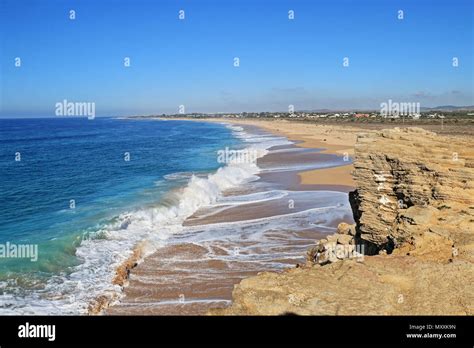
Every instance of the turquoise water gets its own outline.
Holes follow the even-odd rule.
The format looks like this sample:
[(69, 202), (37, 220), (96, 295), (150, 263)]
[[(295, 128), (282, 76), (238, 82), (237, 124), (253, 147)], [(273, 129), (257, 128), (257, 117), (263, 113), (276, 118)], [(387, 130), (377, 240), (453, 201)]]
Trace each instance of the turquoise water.
[[(123, 215), (128, 212), (140, 212), (156, 208), (157, 204), (163, 205), (170, 193), (187, 184), (193, 174), (201, 175), (214, 172), (223, 165), (217, 162), (217, 151), (226, 147), (239, 147), (240, 141), (232, 135), (232, 130), (219, 124), (177, 121), (139, 120), (124, 120), (109, 118), (97, 118), (93, 120), (74, 118), (52, 119), (0, 119), (0, 243), (38, 244), (38, 259), (35, 263), (26, 258), (0, 258), (0, 291), (17, 296), (30, 296), (31, 289), (46, 289), (45, 284), (55, 277), (66, 277), (76, 271), (78, 266), (92, 260), (100, 262), (100, 250), (88, 256), (89, 239), (121, 239), (108, 235), (111, 225), (124, 230), (124, 224), (130, 224), (131, 218)], [(145, 223), (139, 215), (137, 221)], [(113, 249), (116, 254), (121, 251)]]

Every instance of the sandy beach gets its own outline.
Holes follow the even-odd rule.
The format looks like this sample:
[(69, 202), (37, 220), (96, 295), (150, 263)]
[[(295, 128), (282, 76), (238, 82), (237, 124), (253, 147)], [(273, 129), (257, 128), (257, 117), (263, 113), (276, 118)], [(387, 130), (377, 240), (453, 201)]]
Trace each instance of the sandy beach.
[[(348, 157), (353, 155), (357, 132), (364, 131), (361, 129), (337, 126), (319, 125), (313, 125), (305, 124), (283, 120), (268, 121), (264, 120), (246, 120), (235, 123), (259, 126), (270, 132), (284, 136), (293, 141), (297, 142), (299, 146), (317, 149), (324, 149), (321, 153), (335, 154)], [(300, 172), (301, 184), (338, 185), (344, 185), (354, 187), (354, 182), (351, 175), (353, 167), (351, 163), (346, 165), (337, 167)]]
[[(241, 125), (249, 125), (259, 127), (271, 133), (283, 136), (305, 148), (322, 149), (321, 153), (333, 154), (347, 158), (354, 154), (354, 146), (356, 141), (357, 133), (364, 132), (372, 132), (376, 131), (354, 127), (350, 127), (339, 125), (311, 124), (293, 121), (284, 120), (230, 119), (212, 119), (214, 118), (194, 120), (186, 117), (181, 120), (214, 122)], [(299, 173), (301, 185), (342, 185), (354, 187), (354, 182), (351, 175), (353, 168), (352, 163), (347, 164), (347, 165), (307, 171), (303, 171)]]
[[(172, 238), (166, 247), (149, 256), (136, 266), (134, 259), (119, 270), (118, 283), (125, 285), (123, 300), (104, 311), (108, 315), (127, 314), (162, 314), (181, 315), (204, 314), (213, 308), (223, 308), (230, 304), (233, 287), (243, 279), (262, 271), (292, 268), (303, 261), (308, 247), (327, 233), (333, 233), (341, 221), (353, 223), (346, 193), (353, 189), (351, 156), (356, 137), (356, 129), (331, 126), (316, 126), (284, 121), (249, 121), (213, 119), (198, 121), (226, 123), (244, 127), (247, 131), (287, 138), (295, 144), (282, 146), (258, 160), (258, 165), (262, 170), (256, 182), (225, 193), (226, 199), (230, 199), (257, 195), (281, 193), (282, 197), (245, 202), (241, 204), (225, 204), (200, 210), (186, 220), (184, 226), (190, 230), (189, 234)], [(325, 210), (334, 203), (334, 213), (319, 213), (319, 209)], [(274, 171), (270, 168), (291, 168), (281, 171)], [(296, 202), (294, 207), (289, 207), (289, 202)], [(299, 170), (306, 167), (319, 169)]]

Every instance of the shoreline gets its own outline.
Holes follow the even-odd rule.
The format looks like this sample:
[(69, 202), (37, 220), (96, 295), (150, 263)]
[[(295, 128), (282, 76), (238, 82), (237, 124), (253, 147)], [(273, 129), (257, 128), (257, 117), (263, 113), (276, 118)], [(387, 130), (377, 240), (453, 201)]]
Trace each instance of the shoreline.
[[(296, 142), (297, 146), (306, 148), (317, 149), (322, 149), (321, 153), (345, 156), (348, 160), (353, 156), (356, 138), (355, 132), (361, 131), (357, 129), (350, 132), (342, 127), (311, 125), (306, 125), (284, 120), (268, 121), (236, 121), (235, 124), (245, 124), (260, 127), (274, 134), (283, 136), (292, 141)], [(342, 166), (325, 168), (299, 172), (300, 183), (303, 185), (335, 185), (348, 186), (354, 188), (355, 184), (352, 178), (351, 173), (353, 167), (352, 163)], [(343, 134), (348, 137), (344, 139), (339, 135), (335, 135), (336, 131)], [(286, 127), (282, 127), (291, 125), (292, 128)]]
[[(354, 148), (358, 132), (370, 132), (372, 131), (350, 126), (306, 124), (300, 122), (284, 120), (254, 120), (217, 119), (211, 118), (194, 119), (182, 117), (169, 119), (165, 118), (156, 118), (160, 120), (170, 121), (174, 120), (198, 122), (224, 123), (236, 125), (245, 125), (258, 127), (275, 135), (286, 137), (289, 141), (294, 141), (298, 147), (316, 149), (322, 149), (320, 153), (330, 154), (352, 158), (354, 154)], [(352, 177), (353, 164), (350, 163), (344, 166), (339, 166), (299, 172), (300, 182), (303, 185), (315, 185), (346, 186), (352, 189), (355, 188), (355, 183)], [(287, 125), (292, 125), (290, 130)]]
[[(334, 155), (353, 154), (353, 143), (355, 143), (355, 136), (354, 132), (350, 137), (341, 138), (341, 134), (347, 135), (346, 131), (332, 127), (330, 129), (317, 127), (318, 132), (310, 126), (309, 131), (313, 133), (299, 134), (302, 130), (298, 129), (294, 132), (283, 131), (279, 129), (280, 125), (269, 122), (228, 122), (217, 120), (191, 120), (189, 121), (224, 123), (240, 126), (250, 126), (255, 127), (262, 131), (278, 136), (284, 137), (294, 142), (294, 146), (299, 148), (316, 149), (319, 154)], [(308, 191), (327, 190), (345, 193), (354, 188), (350, 173), (353, 164), (346, 165), (312, 170), (295, 171), (299, 174), (293, 176), (299, 180), (296, 190)], [(130, 274), (134, 275), (138, 273), (139, 277), (149, 276), (149, 270), (145, 271), (148, 263), (157, 264), (162, 257), (154, 257), (163, 251), (157, 251), (152, 255), (140, 261), (134, 256), (116, 270), (117, 274), (116, 279), (120, 281), (117, 283), (123, 287), (123, 295), (130, 291), (133, 295), (137, 293), (137, 288), (131, 289), (129, 280)], [(95, 314), (102, 312), (107, 315), (134, 313), (120, 307), (121, 302), (116, 303), (111, 302), (106, 306), (102, 302), (98, 311), (96, 307), (90, 314)], [(231, 290), (232, 286), (239, 283), (239, 278), (244, 279), (257, 273), (257, 271), (262, 271), (265, 269), (252, 271), (251, 268), (247, 271), (240, 271), (239, 275), (230, 273), (230, 276), (238, 277), (230, 284), (227, 282), (220, 284)], [(243, 221), (248, 221), (252, 220), (252, 214), (259, 210), (264, 209), (264, 205), (259, 203), (255, 207), (248, 210), (247, 212), (237, 209), (237, 213)], [(150, 291), (163, 293), (160, 297), (154, 298), (156, 303), (159, 301), (166, 301), (169, 295), (165, 290), (161, 291), (149, 289), (149, 286), (143, 285), (140, 291)], [(299, 258), (303, 258), (308, 247), (304, 247), (298, 251)], [(183, 250), (189, 252), (190, 248), (183, 244), (182, 246), (178, 245), (176, 251)], [(312, 237), (309, 235), (303, 238), (310, 238), (310, 245), (314, 244), (314, 238), (322, 238), (317, 234)], [(340, 221), (349, 221), (345, 218), (340, 220), (334, 221), (332, 228), (336, 228)], [(157, 276), (164, 271), (159, 266), (156, 270)], [(211, 293), (215, 293), (211, 285), (209, 289)], [(288, 267), (294, 266), (296, 264), (289, 262)], [(206, 220), (205, 225), (212, 222), (212, 218), (211, 221)], [(173, 249), (172, 245), (164, 248), (165, 250), (169, 248)], [(230, 300), (230, 294), (224, 296)], [(199, 253), (199, 250), (193, 250), (194, 253)], [(282, 248), (287, 243), (292, 242), (284, 242)], [(215, 218), (220, 218), (218, 213)], [(211, 269), (216, 266), (210, 265)], [(176, 275), (177, 279), (179, 279), (179, 274)], [(169, 270), (164, 273), (168, 275)], [(198, 285), (202, 288), (203, 284)], [(278, 155), (272, 155), (278, 158)], [(226, 292), (220, 292), (222, 295)], [(205, 290), (201, 290), (205, 294)]]

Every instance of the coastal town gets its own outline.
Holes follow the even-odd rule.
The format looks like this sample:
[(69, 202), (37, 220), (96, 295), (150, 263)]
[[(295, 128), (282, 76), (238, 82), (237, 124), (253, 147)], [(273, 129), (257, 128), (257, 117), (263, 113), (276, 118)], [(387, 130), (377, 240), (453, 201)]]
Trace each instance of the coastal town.
[(437, 113), (430, 113), (407, 115), (383, 115), (380, 113), (373, 111), (369, 111), (359, 112), (355, 111), (347, 112), (320, 112), (297, 111), (293, 112), (253, 112), (231, 113), (199, 113), (181, 114), (167, 115), (179, 117), (185, 116), (197, 118), (219, 117), (230, 118), (284, 118), (307, 119), (336, 119), (334, 118), (341, 119), (354, 118), (358, 119), (367, 118), (391, 118), (396, 119), (406, 117), (417, 119), (422, 117), (429, 118), (439, 118), (441, 119), (447, 117), (443, 114)]
[(416, 112), (396, 112), (388, 113), (381, 111), (369, 110), (357, 111), (359, 110), (349, 111), (331, 111), (327, 110), (321, 111), (303, 111), (281, 112), (250, 112), (228, 113), (184, 113), (168, 114), (141, 116), (137, 117), (156, 117), (179, 118), (183, 117), (190, 118), (221, 118), (244, 119), (254, 118), (259, 119), (285, 119), (308, 120), (313, 120), (317, 119), (324, 120), (362, 120), (360, 121), (380, 120), (416, 120), (423, 119), (427, 120), (460, 119), (474, 119), (474, 107), (460, 110), (432, 110)]

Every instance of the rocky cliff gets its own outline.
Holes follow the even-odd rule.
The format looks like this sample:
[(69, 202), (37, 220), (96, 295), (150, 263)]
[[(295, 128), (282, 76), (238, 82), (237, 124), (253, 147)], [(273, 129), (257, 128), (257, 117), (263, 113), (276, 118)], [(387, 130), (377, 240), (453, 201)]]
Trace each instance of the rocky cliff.
[(438, 136), (434, 133), (417, 128), (400, 129), (396, 128), (369, 135), (360, 134), (356, 144), (356, 149), (354, 178), (358, 189), (351, 196), (355, 219), (361, 239), (370, 243), (371, 249), (367, 252), (372, 253), (382, 250), (391, 251), (408, 245), (415, 249), (420, 236), (439, 237), (462, 245), (473, 240), (474, 190), (474, 149), (467, 139), (462, 140)]
[(462, 314), (474, 314), (474, 220), (474, 142), (472, 138), (459, 138), (443, 136), (417, 128), (394, 129), (359, 135), (355, 147), (354, 170), (353, 175), (357, 189), (350, 194), (356, 226), (341, 224), (336, 234), (320, 241), (308, 253), (308, 261), (305, 266), (279, 273), (263, 273), (244, 280), (233, 290), (233, 306), (213, 314), (248, 314), (269, 315), (289, 313), (322, 315), (405, 314), (431, 314), (435, 315)]

